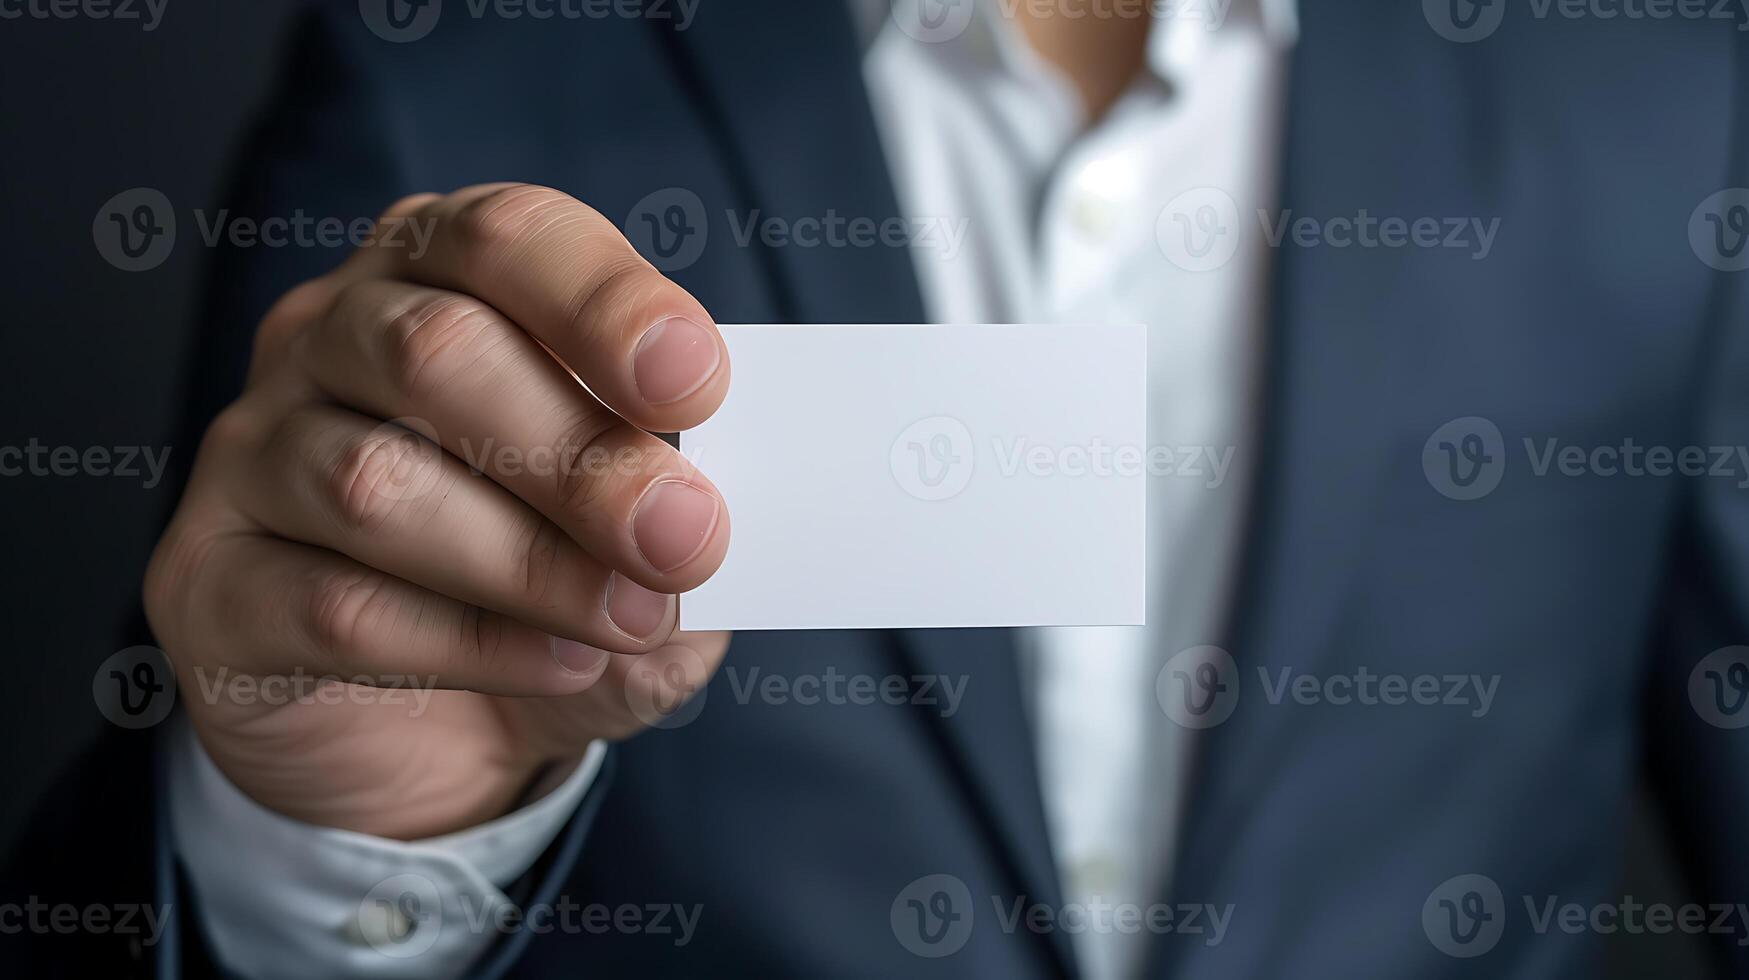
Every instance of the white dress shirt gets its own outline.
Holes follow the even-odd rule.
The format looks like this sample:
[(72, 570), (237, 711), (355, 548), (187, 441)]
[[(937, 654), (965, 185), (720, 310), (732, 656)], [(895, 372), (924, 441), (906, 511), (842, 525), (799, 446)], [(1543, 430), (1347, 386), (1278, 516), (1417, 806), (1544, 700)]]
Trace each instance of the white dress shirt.
[[(1184, 743), (1155, 700), (1155, 677), (1173, 652), (1215, 641), (1231, 588), (1246, 490), (1268, 255), (1252, 215), (1272, 206), (1282, 68), (1295, 30), (1291, 0), (1158, 4), (1144, 74), (1103, 118), (1090, 122), (1071, 84), (1035, 54), (1003, 14), (1013, 0), (982, 0), (970, 23), (946, 38), (900, 28), (901, 18), (868, 17), (870, 0), (857, 8), (869, 30), (864, 72), (903, 215), (968, 230), (957, 251), (920, 244), (911, 251), (932, 322), (1145, 322), (1150, 328), (1149, 448), (1169, 449), (1172, 465), (1149, 478), (1149, 626), (1028, 630), (1022, 644), (1044, 801), (1066, 902), (1086, 906), (1212, 900), (1212, 896), (1165, 896), (1185, 766)], [(531, 867), (581, 800), (600, 763), (600, 745), (561, 786), (531, 806), (484, 826), (430, 841), (404, 843), (296, 823), (256, 805), (229, 783), (185, 730), (172, 769), (173, 840), (200, 902), (202, 926), (220, 962), (242, 976), (456, 977), (500, 936), (458, 920), (506, 900), (501, 891)], [(1188, 260), (1167, 241), (1208, 197), (1209, 187), (1232, 203), (1224, 227), (1238, 245), (1224, 263)], [(1073, 935), (1088, 980), (1134, 977), (1149, 936), (1096, 928)], [(411, 882), (450, 927), (422, 930), (391, 901)]]
[[(865, 72), (902, 210), (908, 218), (968, 218), (966, 245), (956, 254), (913, 250), (929, 317), (935, 322), (1146, 323), (1150, 329), (1149, 448), (1171, 449), (1174, 473), (1149, 471), (1148, 627), (1028, 629), (1022, 642), (1045, 808), (1066, 904), (1094, 907), (1213, 899), (1160, 894), (1168, 879), (1186, 762), (1185, 741), (1156, 701), (1156, 676), (1174, 652), (1216, 642), (1230, 589), (1251, 460), (1248, 456), (1266, 286), (1267, 253), (1253, 215), (1273, 205), (1281, 77), (1295, 27), (1291, 6), (1236, 2), (1217, 25), (1218, 4), (1157, 5), (1143, 74), (1101, 119), (1091, 123), (1071, 83), (1035, 53), (1001, 12), (1014, 4), (989, 0), (962, 32), (946, 40), (888, 25), (870, 49)], [(1164, 248), (1159, 237), (1183, 232), (1173, 215), (1207, 200), (1206, 187), (1228, 196), (1235, 213), (1223, 216), (1236, 251), (1215, 269)], [(1096, 927), (1073, 936), (1083, 974), (1092, 980), (1134, 977), (1150, 936)], [(1210, 458), (1229, 460), (1218, 482)]]

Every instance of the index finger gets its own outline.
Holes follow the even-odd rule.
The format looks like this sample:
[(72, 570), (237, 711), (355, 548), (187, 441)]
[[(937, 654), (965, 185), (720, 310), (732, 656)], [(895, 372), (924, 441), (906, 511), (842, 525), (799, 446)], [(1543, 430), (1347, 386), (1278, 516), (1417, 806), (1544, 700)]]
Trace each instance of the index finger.
[(696, 299), (645, 261), (610, 221), (575, 198), (550, 188), (524, 184), (500, 184), (469, 188), (425, 203), (411, 220), (429, 220), (429, 246), (420, 253), (391, 249), (391, 275), (472, 295), (499, 310), (558, 356), (602, 402), (633, 424), (654, 431), (678, 431), (702, 423), (720, 404), (730, 382), (727, 351), (711, 317)]

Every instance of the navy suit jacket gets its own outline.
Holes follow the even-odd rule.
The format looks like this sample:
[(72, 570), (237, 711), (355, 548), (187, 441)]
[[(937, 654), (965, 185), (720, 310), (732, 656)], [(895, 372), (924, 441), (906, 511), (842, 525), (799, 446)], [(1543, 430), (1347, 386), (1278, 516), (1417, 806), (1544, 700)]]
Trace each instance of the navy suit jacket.
[[(1148, 977), (1534, 977), (1595, 975), (1602, 937), (1535, 928), (1524, 902), (1618, 903), (1624, 831), (1636, 782), (1647, 773), (1699, 901), (1749, 900), (1749, 731), (1710, 724), (1689, 699), (1690, 673), (1711, 650), (1749, 640), (1749, 498), (1736, 479), (1535, 475), (1521, 444), (1711, 446), (1749, 443), (1745, 279), (1699, 262), (1686, 234), (1690, 214), (1710, 193), (1749, 182), (1749, 36), (1726, 20), (1539, 19), (1515, 5), (1492, 38), (1465, 45), (1438, 36), (1417, 3), (1351, 0), (1304, 5), (1289, 84), (1280, 205), (1297, 216), (1499, 217), (1492, 255), (1477, 262), (1462, 248), (1275, 248), (1261, 424), (1264, 464), (1250, 507), (1239, 588), (1214, 644), (1232, 652), (1243, 692), (1230, 719), (1198, 733), (1176, 862), (1160, 901), (1233, 908), (1223, 937), (1172, 930), (1150, 938)], [(730, 662), (769, 673), (968, 676), (962, 709), (741, 703), (720, 675), (691, 724), (643, 734), (614, 749), (606, 775), (518, 893), (525, 901), (702, 907), (691, 942), (644, 932), (512, 931), (475, 970), (486, 976), (1074, 977), (1071, 935), (1001, 922), (1014, 900), (1061, 906), (1015, 661), (1003, 630), (741, 634)], [(370, 216), (401, 195), (502, 179), (564, 188), (618, 222), (652, 191), (689, 188), (712, 214), (760, 212), (780, 218), (899, 215), (859, 71), (859, 40), (840, 1), (707, 0), (687, 31), (661, 20), (535, 21), (473, 16), (458, 2), (422, 41), (391, 45), (364, 28), (355, 3), (324, 5), (300, 24), (283, 86), (245, 152), (231, 205), (238, 214)], [(151, 789), (151, 734), (114, 733), (51, 796), (10, 880), (86, 901), (148, 895), (176, 905), (179, 929), (153, 949), (120, 937), (44, 938), (38, 953), (114, 975), (208, 968), (189, 890), (166, 846), (162, 800)], [(919, 322), (924, 312), (904, 249), (742, 247), (721, 226), (677, 279), (722, 322)], [(311, 248), (221, 252), (189, 377), (191, 433), (239, 389), (256, 320), (279, 293), (339, 262), (342, 251)], [(1287, 668), (1309, 674), (1475, 674), (1500, 678), (1492, 709), (1271, 704), (1258, 680)], [(1423, 446), (1443, 423), (1475, 415), (1499, 426), (1510, 461), (1498, 489), (1469, 502), (1438, 493), (1423, 468)], [(1489, 923), (1441, 883), (1471, 873), (1499, 886), (1500, 938), (1480, 956), (1453, 957), (1435, 945), (1441, 927), (1457, 941)], [(926, 942), (945, 923), (899, 899), (910, 884), (932, 874), (957, 878), (971, 926), (946, 949)], [(1715, 943), (1720, 964), (1749, 976), (1741, 933)]]

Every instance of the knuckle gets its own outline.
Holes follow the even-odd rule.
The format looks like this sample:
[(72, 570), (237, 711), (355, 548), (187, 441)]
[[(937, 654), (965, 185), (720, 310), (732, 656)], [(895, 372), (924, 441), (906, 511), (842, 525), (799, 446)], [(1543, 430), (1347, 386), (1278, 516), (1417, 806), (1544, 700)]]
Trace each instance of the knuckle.
[(356, 655), (372, 646), (368, 638), (389, 612), (389, 602), (385, 590), (386, 578), (379, 573), (350, 570), (327, 573), (316, 581), (310, 591), (308, 622), (317, 650), (330, 658), (338, 659), (347, 654)]
[(179, 521), (172, 524), (154, 548), (142, 580), (142, 601), (147, 618), (156, 635), (167, 637), (177, 635), (175, 625), (186, 619), (187, 607), (196, 590), (193, 586), (208, 565), (214, 542), (213, 536), (193, 532)]
[(421, 400), (441, 390), (461, 372), (479, 363), (495, 347), (490, 338), (501, 326), (496, 316), (481, 304), (464, 296), (449, 294), (419, 299), (392, 312), (384, 330), (390, 374), (398, 392), (410, 399)]
[(614, 427), (614, 421), (586, 416), (570, 424), (561, 439), (555, 453), (558, 464), (555, 468), (556, 498), (564, 512), (587, 523), (599, 512), (612, 485), (611, 468), (601, 464), (610, 454), (604, 440)]
[(421, 437), (388, 423), (350, 441), (341, 453), (329, 480), (329, 490), (336, 513), (345, 528), (361, 534), (376, 531), (433, 491), (441, 470), (434, 448)]
[(546, 605), (566, 542), (563, 532), (549, 521), (537, 519), (531, 532), (521, 546), (518, 563), (522, 573), (521, 596), (526, 603), (537, 608)]
[(575, 199), (557, 190), (533, 184), (514, 184), (492, 191), (461, 206), (454, 218), (453, 229), (469, 262), (492, 261), (506, 248), (525, 241), (577, 206)]
[(209, 424), (202, 438), (199, 453), (203, 456), (222, 456), (242, 451), (255, 442), (260, 427), (249, 411), (238, 402), (230, 405), (220, 411)]
[(463, 608), (457, 628), (455, 657), (460, 664), (488, 667), (497, 662), (503, 653), (508, 622), (504, 616), (470, 605)]
[(311, 330), (306, 332), (320, 335), (330, 333), (337, 329), (356, 328), (361, 324), (367, 322), (379, 303), (381, 283), (367, 278), (359, 278), (346, 283), (333, 291)]
[[(708, 685), (712, 672), (710, 667), (701, 656), (690, 654), (676, 657), (675, 661), (680, 665), (678, 683), (678, 690), (689, 695), (693, 694)], [(668, 683), (673, 684), (674, 679), (664, 678)]]
[(645, 321), (636, 313), (658, 296), (670, 283), (634, 254), (603, 260), (597, 274), (580, 285), (578, 292), (569, 305), (568, 325), (573, 336), (587, 336), (600, 333), (603, 325)]
[(329, 278), (325, 277), (304, 282), (286, 292), (268, 309), (257, 326), (255, 341), (257, 358), (270, 358), (281, 352), (315, 320), (334, 299), (336, 291)]
[(421, 192), (404, 196), (396, 200), (380, 213), (377, 220), (379, 225), (396, 218), (420, 212), (429, 205), (441, 199), (440, 195), (429, 192)]

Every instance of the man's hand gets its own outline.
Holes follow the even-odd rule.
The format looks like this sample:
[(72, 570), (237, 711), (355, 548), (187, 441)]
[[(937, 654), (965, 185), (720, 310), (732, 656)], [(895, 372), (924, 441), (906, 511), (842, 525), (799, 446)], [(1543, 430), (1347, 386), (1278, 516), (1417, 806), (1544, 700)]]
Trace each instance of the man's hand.
[[(416, 258), (389, 243), (361, 249), (334, 273), (292, 289), (263, 319), (245, 392), (206, 432), (188, 489), (146, 572), (145, 599), (151, 625), (172, 659), (193, 724), (209, 754), (233, 782), (265, 806), (304, 821), (408, 840), (462, 829), (510, 811), (544, 766), (578, 758), (591, 740), (631, 735), (706, 681), (726, 650), (728, 634), (678, 634), (676, 595), (699, 585), (718, 567), (728, 545), (729, 516), (713, 485), (650, 431), (677, 431), (700, 423), (718, 407), (730, 382), (726, 350), (701, 304), (649, 266), (602, 215), (564, 194), (531, 185), (489, 185), (399, 201), (383, 220), (429, 222), (429, 250)], [(437, 686), (422, 714), (409, 697), (336, 684)], [(297, 695), (323, 677), (323, 697), (236, 696), (264, 678)]]

